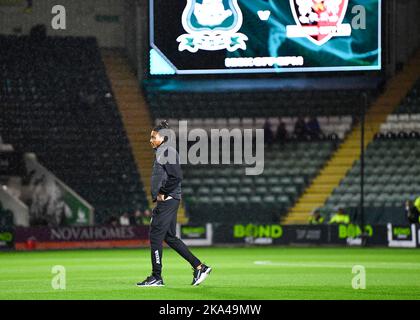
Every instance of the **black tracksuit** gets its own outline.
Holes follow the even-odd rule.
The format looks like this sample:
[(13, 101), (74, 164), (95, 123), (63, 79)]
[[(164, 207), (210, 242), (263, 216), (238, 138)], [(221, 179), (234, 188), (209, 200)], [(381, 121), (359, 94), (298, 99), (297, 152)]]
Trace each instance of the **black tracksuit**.
[[(153, 210), (150, 231), (151, 257), (153, 270), (152, 275), (161, 279), (162, 263), (162, 243), (164, 241), (179, 254), (190, 263), (193, 268), (197, 267), (202, 263), (190, 251), (186, 245), (176, 236), (177, 212), (181, 198), (181, 190), (182, 172), (177, 151), (173, 147), (162, 144), (156, 151), (151, 180), (151, 192), (153, 201), (158, 203)], [(157, 201), (157, 197), (159, 193), (172, 198), (164, 201)], [(166, 158), (169, 162), (165, 163)]]

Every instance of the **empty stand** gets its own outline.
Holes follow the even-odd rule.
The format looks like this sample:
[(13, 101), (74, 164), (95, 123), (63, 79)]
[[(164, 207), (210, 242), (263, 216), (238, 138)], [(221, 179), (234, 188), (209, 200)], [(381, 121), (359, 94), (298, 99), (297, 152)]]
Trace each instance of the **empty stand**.
[(110, 86), (96, 41), (92, 38), (48, 38), (41, 42), (35, 42), (28, 37), (1, 36), (0, 41), (0, 105), (2, 118), (0, 133), (6, 142), (12, 144), (21, 151), (37, 153), (41, 163), (93, 205), (95, 206), (97, 222), (102, 222), (109, 214), (118, 214), (147, 204), (146, 198), (132, 154)]
[(263, 175), (253, 176), (245, 176), (245, 166), (231, 165), (185, 165), (185, 179), (183, 183), (183, 191), (191, 223), (196, 223), (210, 221), (214, 222), (275, 223), (285, 214), (290, 206), (296, 201), (330, 156), (337, 144), (333, 141), (303, 142), (291, 141), (283, 145), (274, 145), (265, 151), (265, 167)]
[[(366, 218), (366, 222), (383, 223), (390, 222), (403, 224), (407, 222), (405, 218), (404, 206), (406, 201), (420, 194), (420, 182), (418, 178), (420, 174), (420, 104), (419, 95), (420, 81), (417, 81), (411, 90), (396, 108), (395, 113), (386, 116), (386, 122), (380, 125), (380, 131), (366, 149), (365, 160), (365, 182), (364, 189)], [(324, 213), (332, 212), (337, 206), (350, 209), (358, 207), (360, 202), (360, 160), (357, 160), (327, 200), (323, 209)]]
[[(343, 139), (345, 139), (355, 124), (355, 115), (360, 115), (361, 99), (361, 91), (355, 89), (319, 90), (304, 89), (290, 90), (249, 90), (209, 92), (197, 85), (189, 91), (167, 90), (170, 84), (160, 90), (157, 86), (146, 87), (146, 96), (154, 121), (158, 123), (163, 119), (167, 119), (175, 130), (179, 120), (187, 120), (189, 129), (201, 128), (207, 131), (224, 128), (233, 129), (262, 129), (268, 120), (274, 136), (280, 123), (284, 123), (288, 136), (286, 140), (267, 149), (264, 174), (256, 177), (247, 177), (243, 168), (237, 166), (229, 167), (225, 166), (203, 167), (189, 165), (185, 166), (186, 179), (183, 184), (187, 210), (191, 222), (215, 221), (219, 222), (228, 221), (277, 222), (284, 219), (285, 214), (292, 207), (323, 168)], [(298, 118), (302, 118), (306, 121), (316, 116), (323, 134), (320, 138), (307, 141), (297, 138), (294, 134), (295, 124)], [(367, 90), (369, 100), (376, 94), (376, 90)]]

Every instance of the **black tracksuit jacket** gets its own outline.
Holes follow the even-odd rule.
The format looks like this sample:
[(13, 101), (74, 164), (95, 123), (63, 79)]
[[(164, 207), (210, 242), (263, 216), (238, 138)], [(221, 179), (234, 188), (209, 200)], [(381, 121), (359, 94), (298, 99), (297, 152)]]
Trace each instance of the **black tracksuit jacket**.
[[(151, 195), (154, 202), (155, 202), (159, 193), (173, 198), (179, 200), (181, 199), (181, 184), (183, 177), (179, 159), (179, 155), (175, 148), (164, 143), (155, 150), (155, 158), (153, 166), (151, 181)], [(168, 160), (165, 164), (165, 159)]]

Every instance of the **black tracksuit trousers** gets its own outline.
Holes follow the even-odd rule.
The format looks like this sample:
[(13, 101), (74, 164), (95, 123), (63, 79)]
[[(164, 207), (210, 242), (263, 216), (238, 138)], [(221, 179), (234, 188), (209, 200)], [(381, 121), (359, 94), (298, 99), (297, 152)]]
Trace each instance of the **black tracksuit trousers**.
[(162, 247), (163, 240), (173, 249), (192, 265), (191, 266), (194, 268), (198, 267), (201, 263), (199, 259), (195, 257), (184, 243), (176, 235), (177, 213), (180, 201), (175, 199), (169, 199), (171, 200), (157, 202), (157, 206), (153, 210), (150, 231), (151, 257), (153, 270), (152, 275), (161, 279), (162, 265)]

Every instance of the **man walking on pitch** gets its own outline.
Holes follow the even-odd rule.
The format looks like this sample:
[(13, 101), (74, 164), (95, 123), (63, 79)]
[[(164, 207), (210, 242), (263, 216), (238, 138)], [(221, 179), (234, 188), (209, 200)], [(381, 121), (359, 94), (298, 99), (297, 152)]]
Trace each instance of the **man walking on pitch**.
[(142, 282), (136, 284), (140, 287), (159, 286), (164, 286), (162, 275), (162, 243), (164, 241), (173, 249), (192, 265), (194, 271), (192, 285), (195, 286), (203, 282), (208, 276), (212, 269), (201, 262), (198, 258), (194, 256), (185, 244), (176, 236), (177, 212), (181, 198), (181, 189), (182, 173), (178, 154), (175, 148), (168, 144), (168, 135), (163, 134), (163, 130), (169, 130), (168, 121), (162, 121), (151, 133), (150, 143), (155, 151), (155, 160), (153, 166), (151, 189), (152, 198), (157, 204), (153, 211), (150, 229), (151, 257), (152, 263), (152, 275)]

